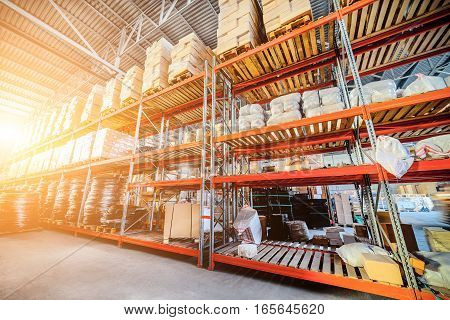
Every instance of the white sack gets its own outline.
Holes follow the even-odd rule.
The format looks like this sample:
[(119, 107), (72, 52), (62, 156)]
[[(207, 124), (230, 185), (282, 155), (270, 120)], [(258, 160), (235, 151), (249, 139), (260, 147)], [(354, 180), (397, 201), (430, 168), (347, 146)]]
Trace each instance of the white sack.
[(425, 270), (423, 277), (429, 285), (450, 289), (450, 252), (419, 252), (418, 255), (424, 257), (426, 261)]
[(256, 119), (252, 120), (250, 124), (252, 129), (261, 128), (265, 126), (265, 121), (260, 119)]
[(241, 244), (239, 245), (238, 246), (238, 255), (242, 257), (248, 258), (250, 259), (257, 255), (258, 252), (256, 244)]
[(335, 112), (344, 110), (345, 106), (346, 105), (342, 102), (341, 102), (334, 104), (324, 105), (322, 106), (323, 114), (326, 114)]
[(339, 88), (335, 87), (331, 87), (333, 88), (328, 88), (320, 90), (319, 89), (319, 94), (321, 101), (322, 105), (332, 105), (338, 103), (342, 101)]
[(233, 226), (237, 234), (238, 239), (243, 241), (245, 243), (251, 243), (260, 244), (262, 236), (262, 230), (260, 222), (257, 211), (251, 207), (245, 206), (239, 210), (239, 212), (233, 224)]
[(288, 122), (297, 120), (301, 119), (301, 114), (299, 110), (295, 110), (295, 111), (284, 112), (279, 114), (273, 114), (269, 119), (267, 122), (267, 125), (271, 125)]
[(426, 76), (422, 74), (418, 74), (417, 79), (408, 86), (404, 91), (404, 96), (410, 96), (440, 89), (444, 89), (446, 86), (444, 79), (440, 77)]
[(445, 135), (437, 136), (419, 141), (415, 146), (415, 154), (419, 159), (424, 159), (428, 156), (432, 158), (450, 157), (450, 133)]
[(311, 90), (309, 91), (305, 91), (303, 94), (303, 110), (312, 109), (320, 107), (320, 102), (319, 95), (317, 90)]
[(388, 252), (382, 248), (364, 243), (353, 243), (349, 244), (346, 244), (336, 249), (336, 251), (342, 260), (346, 263), (354, 267), (363, 267), (364, 262), (362, 254), (364, 253), (371, 254), (377, 254), (384, 255), (388, 256)]
[(408, 170), (411, 166), (414, 160), (407, 149), (402, 145), (400, 141), (394, 138), (387, 136), (379, 136), (377, 139), (376, 157), (376, 161), (386, 170), (397, 178), (401, 178)]
[(318, 116), (323, 114), (323, 110), (322, 107), (317, 107), (319, 108), (306, 109), (305, 112), (305, 117), (309, 118), (311, 117)]

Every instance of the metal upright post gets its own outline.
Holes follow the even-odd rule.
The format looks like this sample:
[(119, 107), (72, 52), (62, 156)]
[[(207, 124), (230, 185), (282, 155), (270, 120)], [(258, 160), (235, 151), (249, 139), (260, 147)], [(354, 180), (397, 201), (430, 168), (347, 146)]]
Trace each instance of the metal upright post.
[(142, 114), (143, 105), (142, 101), (143, 97), (141, 92), (140, 96), (140, 100), (137, 120), (136, 127), (135, 126), (134, 144), (132, 152), (132, 156), (130, 162), (128, 175), (126, 187), (127, 189), (122, 211), (122, 217), (121, 222), (120, 235), (123, 236), (124, 234), (127, 215), (129, 199), (130, 199), (130, 194), (129, 186), (131, 183), (134, 170), (135, 156), (138, 149), (139, 143), (139, 137), (140, 125)]
[[(399, 213), (391, 195), (386, 177), (383, 175), (379, 178), (382, 178), (380, 182), (386, 197), (389, 213), (396, 240), (398, 253), (403, 267), (407, 282), (409, 287), (416, 289), (418, 288), (417, 282), (411, 265), (409, 259), (409, 253), (407, 249), (406, 244), (401, 227)], [(366, 106), (366, 102), (363, 93), (362, 84), (357, 67), (350, 42), (344, 22), (340, 14), (337, 21), (342, 38), (343, 46), (347, 53), (348, 60), (353, 76), (359, 99), (362, 103), (364, 110)], [(374, 152), (376, 149), (376, 136), (374, 127), (370, 115), (366, 109), (365, 114), (365, 121), (371, 146)], [(340, 8), (338, 0), (333, 0), (334, 6), (337, 12), (340, 13)]]
[(211, 80), (211, 111), (210, 134), (210, 147), (211, 152), (209, 176), (210, 192), (210, 211), (211, 217), (210, 221), (209, 256), (209, 269), (213, 270), (214, 266), (213, 258), (215, 239), (214, 229), (215, 225), (215, 199), (216, 197), (212, 177), (216, 175), (215, 161), (216, 163), (215, 154), (215, 131), (216, 109), (216, 82), (215, 61), (215, 57), (213, 57)]

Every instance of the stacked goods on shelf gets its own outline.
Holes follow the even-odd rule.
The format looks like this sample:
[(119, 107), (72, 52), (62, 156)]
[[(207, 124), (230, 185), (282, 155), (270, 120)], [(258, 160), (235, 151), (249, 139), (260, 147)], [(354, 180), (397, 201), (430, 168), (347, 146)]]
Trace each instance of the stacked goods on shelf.
[(96, 121), (100, 116), (100, 110), (102, 106), (103, 98), (105, 91), (104, 87), (97, 84), (93, 86), (93, 87), (89, 95), (85, 105), (80, 119), (81, 123), (88, 121)]
[(426, 76), (422, 74), (418, 74), (416, 80), (409, 85), (403, 92), (403, 96), (410, 96), (432, 91), (438, 90), (446, 88), (446, 84), (443, 78), (435, 76)]
[(0, 233), (6, 233), (32, 229), (39, 227), (38, 202), (39, 194), (35, 192), (25, 192), (5, 191), (0, 193)]
[(262, 128), (266, 125), (265, 121), (265, 117), (264, 110), (259, 104), (250, 104), (244, 106), (240, 108), (238, 121), (239, 131), (244, 131), (252, 129)]
[(83, 110), (85, 103), (86, 102), (78, 97), (73, 97), (70, 102), (67, 108), (62, 130), (63, 132), (69, 130), (76, 128), (80, 123)]
[(289, 230), (290, 240), (293, 241), (304, 242), (308, 241), (310, 237), (309, 234), (308, 226), (307, 226), (306, 222), (299, 220), (293, 220), (295, 221), (290, 221), (286, 222), (287, 225)]
[(206, 59), (211, 64), (213, 54), (210, 48), (205, 45), (194, 33), (192, 33), (180, 39), (178, 43), (173, 48), (171, 54), (171, 63), (168, 70), (168, 77), (169, 83), (173, 83), (183, 79), (202, 72), (204, 68), (204, 63)]
[(85, 225), (100, 225), (100, 220), (101, 216), (98, 209), (98, 203), (100, 202), (102, 195), (102, 191), (104, 187), (104, 177), (94, 177), (91, 182), (91, 183), (88, 195), (87, 195), (84, 207), (84, 213), (82, 223)]
[(55, 199), (56, 195), (56, 190), (58, 185), (58, 181), (52, 181), (48, 184), (47, 191), (47, 195), (46, 195), (43, 207), (42, 214), (42, 218), (51, 218)]
[(38, 193), (38, 206), (39, 216), (41, 216), (44, 208), (46, 196), (48, 191), (48, 186), (47, 182), (43, 179), (41, 179), (38, 184), (36, 189), (36, 193)]
[(421, 159), (429, 158), (434, 159), (442, 158), (446, 158), (450, 157), (450, 134), (441, 135), (421, 140), (415, 145), (414, 152), (416, 156)]
[(130, 153), (134, 146), (134, 139), (129, 135), (107, 128), (103, 128), (97, 132), (92, 150), (92, 159), (110, 159), (120, 157)]
[(329, 244), (333, 246), (341, 246), (343, 243), (341, 238), (340, 233), (345, 231), (344, 228), (340, 227), (328, 227), (324, 228), (326, 235), (326, 236), (329, 240)]
[(61, 168), (67, 165), (69, 165), (72, 161), (72, 155), (75, 145), (75, 140), (71, 140), (59, 148), (59, 151), (58, 158), (54, 159), (56, 160), (56, 168)]
[(134, 66), (128, 70), (125, 76), (122, 80), (122, 87), (120, 93), (120, 100), (122, 105), (125, 104), (134, 102), (140, 99), (140, 95), (142, 90), (143, 71), (139, 66)]
[(76, 139), (75, 144), (72, 160), (72, 163), (77, 163), (86, 161), (90, 159), (91, 157), (91, 149), (95, 134), (96, 133), (92, 132), (87, 134)]
[(60, 109), (58, 115), (55, 120), (53, 129), (52, 134), (53, 135), (55, 136), (60, 134), (62, 131), (64, 123), (67, 110), (68, 106), (68, 104), (64, 104)]
[[(395, 81), (389, 79), (387, 80), (376, 81), (363, 85), (362, 90), (363, 96), (366, 104), (374, 103), (392, 100), (397, 98), (397, 89)], [(349, 95), (350, 101), (352, 107), (363, 105), (363, 102), (359, 98), (357, 89), (356, 88), (351, 91)]]
[(103, 187), (101, 191), (101, 195), (100, 199), (98, 203), (98, 211), (100, 215), (100, 221), (102, 225), (106, 225), (112, 223), (118, 223), (122, 217), (122, 212), (124, 197), (126, 190), (126, 178), (119, 176), (109, 176), (103, 178)]
[(267, 125), (273, 125), (282, 123), (289, 122), (301, 119), (301, 114), (299, 110), (300, 109), (301, 95), (300, 93), (293, 93), (273, 99), (270, 104), (271, 115), (267, 122)]
[(53, 220), (59, 220), (63, 221), (67, 212), (68, 206), (68, 200), (70, 188), (70, 180), (69, 180), (63, 176), (60, 181), (58, 185), (55, 199), (53, 208), (52, 217)]
[(344, 103), (342, 101), (341, 93), (338, 87), (332, 87), (328, 88), (319, 90), (319, 95), (323, 114), (326, 114), (336, 112), (344, 109), (345, 107)]
[(303, 22), (308, 22), (311, 11), (311, 6), (309, 0), (262, 0), (262, 4), (264, 24), (266, 33), (268, 34), (289, 23), (293, 22), (298, 19), (306, 16)]
[(172, 60), (171, 57), (171, 52), (173, 47), (164, 37), (154, 42), (151, 46), (147, 48), (146, 53), (145, 67), (143, 77), (142, 92), (153, 91), (165, 88), (168, 86), (168, 74), (169, 66)]
[(45, 138), (49, 137), (53, 134), (57, 116), (57, 110), (53, 110), (49, 117), (48, 124), (46, 128), (45, 129), (44, 136)]
[(114, 111), (120, 108), (120, 100), (121, 82), (120, 80), (116, 78), (112, 78), (106, 83), (105, 90), (103, 97), (103, 103), (101, 109), (101, 113), (103, 113), (107, 111)]
[(84, 183), (83, 179), (73, 178), (70, 182), (70, 187), (68, 201), (68, 208), (65, 217), (65, 223), (76, 223), (79, 213), (81, 205), (82, 197), (83, 197)]
[(305, 117), (309, 118), (314, 116), (318, 116), (323, 114), (323, 111), (320, 103), (319, 92), (316, 90), (311, 90), (309, 91), (305, 91), (303, 94), (303, 110)]
[(345, 194), (339, 194), (337, 193), (333, 195), (337, 219), (337, 223), (340, 225), (352, 225), (353, 223), (353, 217), (351, 209), (351, 205), (349, 195)]
[(450, 252), (450, 231), (444, 229), (440, 227), (425, 227), (424, 229), (426, 238), (429, 245), (431, 249), (431, 251), (440, 252)]
[(219, 55), (227, 52), (233, 49), (247, 49), (255, 47), (265, 42), (265, 36), (261, 10), (256, 0), (219, 0), (219, 4), (220, 10), (218, 18), (217, 41), (217, 47), (215, 52)]

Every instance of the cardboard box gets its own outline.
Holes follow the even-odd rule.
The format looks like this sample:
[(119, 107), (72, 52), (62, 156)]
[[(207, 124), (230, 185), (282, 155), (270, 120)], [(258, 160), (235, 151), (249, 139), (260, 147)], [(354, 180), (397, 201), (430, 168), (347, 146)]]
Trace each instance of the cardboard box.
[[(412, 252), (419, 251), (418, 247), (414, 232), (411, 224), (401, 224), (402, 231), (404, 235), (404, 237), (408, 251)], [(396, 245), (395, 235), (393, 229), (392, 224), (390, 223), (381, 223), (381, 226), (387, 235), (389, 240), (391, 243)], [(388, 245), (386, 245), (386, 249), (390, 249)]]
[(168, 86), (168, 74), (169, 66), (172, 61), (171, 57), (171, 53), (173, 46), (164, 38), (162, 38), (152, 44), (146, 51), (146, 56), (145, 67), (143, 75), (143, 80), (142, 91), (145, 92), (150, 89), (158, 88), (162, 89)]
[(264, 21), (264, 25), (267, 33), (275, 30), (281, 26), (293, 21), (297, 18), (307, 15), (311, 15), (311, 6), (309, 0), (262, 0), (262, 4)]
[(427, 241), (432, 251), (439, 252), (450, 252), (450, 231), (448, 231), (442, 228), (438, 227), (425, 227), (424, 229)]
[(384, 282), (396, 285), (403, 285), (403, 281), (400, 270), (399, 266), (394, 260), (387, 256), (375, 254), (362, 253), (363, 261), (363, 265), (366, 272), (370, 279), (377, 281)]
[(142, 90), (143, 75), (144, 71), (138, 66), (134, 66), (128, 70), (125, 76), (122, 80), (122, 87), (120, 93), (120, 100), (122, 104), (126, 100), (131, 99), (136, 101), (140, 99), (140, 97)]
[(97, 120), (100, 116), (100, 112), (102, 105), (103, 100), (103, 96), (105, 92), (105, 87), (98, 85), (94, 85), (89, 95), (83, 110), (81, 117), (81, 122), (89, 121), (93, 121)]
[(109, 109), (116, 110), (120, 107), (120, 94), (122, 85), (120, 80), (116, 78), (112, 78), (106, 83), (105, 90), (103, 97), (103, 102), (101, 110), (101, 112), (103, 112)]

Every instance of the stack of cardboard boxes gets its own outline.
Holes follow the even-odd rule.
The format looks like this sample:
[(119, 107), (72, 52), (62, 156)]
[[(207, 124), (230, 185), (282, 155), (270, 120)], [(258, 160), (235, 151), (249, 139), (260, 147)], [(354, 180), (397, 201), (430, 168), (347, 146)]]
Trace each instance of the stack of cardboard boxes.
[(63, 132), (77, 127), (80, 123), (82, 113), (85, 105), (85, 101), (84, 101), (78, 97), (73, 97), (68, 105), (62, 130)]
[(207, 60), (211, 63), (213, 54), (210, 48), (205, 45), (194, 33), (192, 33), (180, 39), (178, 43), (173, 48), (171, 54), (172, 63), (170, 64), (169, 69), (168, 79), (170, 83), (176, 82), (178, 77), (188, 76), (202, 72), (204, 68), (204, 61)]
[(303, 16), (310, 15), (311, 10), (311, 6), (309, 0), (262, 0), (263, 16), (264, 20), (264, 24), (266, 32), (269, 33), (288, 23), (289, 23)]
[(100, 116), (100, 110), (102, 106), (104, 91), (105, 93), (105, 88), (97, 84), (93, 86), (93, 87), (89, 95), (81, 116), (81, 122), (89, 121), (93, 121), (97, 120)]
[(65, 117), (68, 106), (68, 104), (64, 104), (60, 109), (58, 114), (54, 123), (52, 135), (57, 136), (55, 135), (59, 135), (62, 131), (63, 125), (64, 125)]
[(142, 91), (143, 71), (139, 66), (134, 66), (128, 70), (125, 76), (122, 81), (122, 86), (120, 94), (120, 100), (122, 104), (129, 102), (133, 102), (140, 99), (140, 95)]
[(123, 133), (107, 128), (103, 128), (97, 132), (94, 143), (92, 155), (92, 159), (110, 159), (119, 157), (125, 155), (131, 151), (134, 145), (134, 140), (132, 136)]
[(120, 80), (116, 78), (112, 78), (106, 83), (105, 92), (103, 98), (103, 102), (101, 110), (102, 113), (108, 110), (115, 110), (119, 109), (120, 105), (120, 100), (121, 82)]
[(244, 46), (255, 47), (265, 41), (265, 35), (261, 9), (256, 0), (219, 0), (220, 11), (218, 19), (217, 42), (218, 40), (217, 48), (215, 52), (220, 55), (232, 49)]
[(157, 41), (147, 48), (146, 52), (145, 69), (143, 75), (143, 80), (142, 91), (143, 93), (154, 90), (166, 88), (168, 85), (168, 74), (169, 66), (172, 60), (171, 57), (171, 53), (173, 46), (164, 38), (162, 38)]

